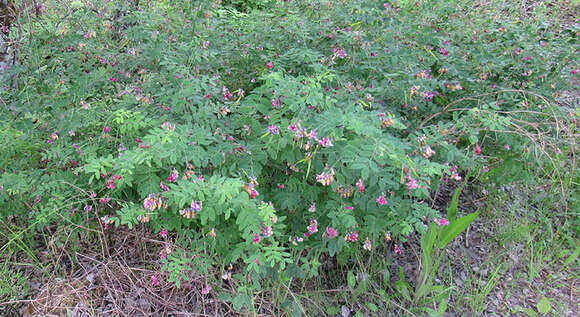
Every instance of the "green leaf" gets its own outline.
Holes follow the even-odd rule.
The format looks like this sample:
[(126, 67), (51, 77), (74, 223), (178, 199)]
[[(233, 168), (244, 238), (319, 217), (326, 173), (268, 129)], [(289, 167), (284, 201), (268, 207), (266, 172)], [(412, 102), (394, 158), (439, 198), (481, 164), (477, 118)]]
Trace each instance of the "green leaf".
[(479, 214), (479, 212), (475, 212), (467, 215), (463, 217), (452, 222), (441, 230), (437, 244), (437, 248), (443, 248), (468, 227), (475, 219)]
[(580, 254), (580, 246), (578, 246), (570, 257), (564, 261), (564, 264), (567, 265), (571, 264), (573, 262), (577, 259)]
[(352, 289), (354, 289), (355, 285), (356, 285), (356, 281), (355, 276), (352, 270), (349, 270), (347, 274), (347, 282), (348, 286)]
[(447, 211), (447, 217), (449, 221), (453, 221), (456, 219), (458, 210), (458, 200), (462, 190), (461, 186), (455, 190), (455, 191), (452, 197), (452, 199), (449, 207)]
[(537, 306), (538, 312), (545, 314), (550, 312), (551, 310), (551, 305), (549, 301), (546, 297), (544, 297), (538, 302)]
[(233, 306), (236, 311), (239, 311), (245, 306), (249, 308), (251, 305), (251, 301), (250, 297), (246, 294), (238, 294), (232, 301)]
[(422, 236), (421, 240), (421, 244), (422, 252), (428, 255), (429, 256), (431, 255), (433, 246), (437, 239), (437, 228), (435, 223), (431, 223), (427, 232)]

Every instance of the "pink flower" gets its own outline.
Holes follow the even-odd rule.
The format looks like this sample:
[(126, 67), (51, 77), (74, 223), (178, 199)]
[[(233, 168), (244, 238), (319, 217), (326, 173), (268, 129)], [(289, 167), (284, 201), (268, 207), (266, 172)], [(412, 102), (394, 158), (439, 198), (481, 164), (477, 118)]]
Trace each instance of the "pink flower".
[(157, 205), (157, 201), (153, 195), (154, 194), (150, 194), (149, 196), (144, 199), (143, 206), (146, 209), (152, 211), (156, 209), (158, 204)]
[(207, 93), (205, 97), (208, 101), (211, 97), (211, 94), (209, 93), (208, 94)]
[(436, 219), (435, 221), (438, 225), (443, 226), (445, 226), (450, 224), (449, 220), (445, 218), (439, 218), (441, 219)]
[(532, 59), (532, 57), (531, 56), (527, 56), (523, 58), (525, 59), (523, 60), (528, 61)]
[(42, 197), (41, 195), (37, 195), (35, 201), (33, 201), (37, 204), (41, 202)]
[(261, 240), (261, 238), (259, 234), (255, 233), (254, 232), (253, 239), (253, 243), (259, 243)]
[(165, 191), (167, 192), (171, 192), (170, 191), (169, 187), (162, 182), (160, 182), (160, 188)]
[(223, 96), (225, 100), (229, 100), (233, 95), (228, 89), (227, 87), (223, 86), (222, 88)]
[(333, 145), (332, 141), (328, 138), (327, 137), (323, 137), (320, 141), (319, 139), (319, 144), (325, 148), (330, 147), (334, 146)]
[(171, 173), (167, 179), (168, 182), (176, 182), (178, 180), (179, 174), (177, 170), (173, 169)]
[(103, 130), (104, 133), (109, 133), (111, 129), (109, 126), (105, 126)]
[(338, 236), (339, 234), (338, 230), (332, 227), (326, 227), (326, 236), (330, 239), (332, 239)]
[(508, 152), (511, 148), (509, 144), (505, 144), (505, 148)]
[(314, 203), (312, 203), (309, 205), (309, 209), (308, 209), (310, 213), (316, 212), (316, 203), (312, 202)]
[(358, 241), (358, 232), (356, 231), (354, 231), (349, 233), (344, 237), (345, 241), (350, 242), (354, 242)]
[(152, 285), (153, 286), (158, 286), (159, 284), (159, 280), (157, 276), (158, 275), (153, 275), (152, 277), (151, 275)]
[(397, 254), (402, 255), (403, 253), (403, 252), (396, 243), (394, 247), (394, 252)]
[(115, 83), (119, 81), (118, 80), (116, 77), (110, 77), (109, 80)]
[(197, 201), (193, 200), (190, 206), (193, 211), (198, 212), (202, 210), (202, 201)]
[(166, 237), (167, 239), (168, 234), (166, 230), (164, 229), (162, 229), (159, 233), (161, 237), (165, 239)]
[(354, 207), (352, 206), (345, 206), (344, 209), (347, 210), (354, 210)]
[(481, 155), (482, 153), (482, 148), (478, 145), (476, 145), (474, 151), (476, 155)]
[(4, 33), (8, 33), (9, 31), (9, 30), (8, 26), (4, 25), (2, 27), (2, 32)]
[(93, 208), (92, 205), (85, 205), (84, 210), (84, 211), (88, 213), (92, 211)]
[(449, 51), (448, 50), (443, 48), (439, 48), (439, 52), (444, 56), (448, 56), (449, 55)]
[(364, 191), (365, 193), (365, 187), (362, 179), (359, 179), (356, 184), (357, 187), (359, 192), (363, 193)]
[(368, 251), (371, 251), (372, 249), (372, 245), (370, 239), (367, 237), (363, 245), (363, 248)]
[(386, 198), (384, 194), (380, 196), (376, 199), (376, 201), (377, 203), (382, 206), (387, 204), (388, 203)]
[(277, 187), (280, 189), (284, 189), (285, 187), (285, 185), (283, 184), (277, 184)]
[(259, 194), (259, 193), (256, 189), (252, 188), (250, 192), (250, 196), (252, 199), (257, 197)]
[(280, 128), (278, 126), (274, 125), (270, 125), (268, 128), (268, 132), (272, 134), (276, 134), (276, 135), (280, 133)]
[(318, 225), (317, 220), (313, 219), (310, 221), (310, 225), (307, 227), (309, 235), (314, 233), (318, 232), (318, 228), (317, 227)]
[(391, 6), (390, 5), (389, 3), (384, 3), (384, 8), (387, 9)]
[(267, 68), (270, 69), (272, 69), (274, 66), (272, 62), (268, 62), (267, 64)]
[(288, 126), (288, 129), (293, 132), (296, 132), (298, 129), (296, 124), (292, 124)]
[(414, 178), (410, 178), (410, 179), (407, 183), (406, 185), (408, 190), (410, 191), (411, 190), (418, 188), (418, 184), (416, 180)]
[(208, 294), (211, 290), (212, 289), (210, 285), (208, 284), (207, 283), (203, 289), (202, 287), (201, 293), (204, 295)]
[(110, 200), (110, 196), (105, 196), (107, 197), (103, 197), (99, 199), (99, 203), (104, 204), (108, 203)]
[(111, 179), (107, 180), (106, 184), (105, 184), (107, 188), (111, 189), (111, 190), (115, 189), (115, 180), (113, 178), (109, 178)]

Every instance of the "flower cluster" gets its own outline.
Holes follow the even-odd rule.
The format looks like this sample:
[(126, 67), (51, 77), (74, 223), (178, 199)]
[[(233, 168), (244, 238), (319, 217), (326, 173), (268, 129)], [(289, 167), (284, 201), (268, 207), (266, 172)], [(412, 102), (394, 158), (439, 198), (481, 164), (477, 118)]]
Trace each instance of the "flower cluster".
[(358, 191), (358, 192), (363, 193), (365, 192), (365, 186), (362, 179), (359, 179), (356, 183), (356, 184)]
[(165, 191), (167, 192), (171, 192), (170, 191), (169, 187), (162, 182), (160, 182), (160, 188)]
[(193, 200), (189, 208), (186, 208), (179, 211), (179, 214), (184, 217), (188, 219), (195, 218), (197, 215), (202, 209), (202, 201), (197, 201)]
[(390, 115), (386, 115), (385, 113), (379, 113), (377, 116), (379, 117), (381, 128), (384, 128), (382, 129), (389, 127), (393, 125), (394, 121)]
[(167, 179), (168, 182), (172, 182), (174, 183), (178, 180), (179, 176), (179, 174), (177, 170), (175, 169), (174, 168)]
[(174, 131), (176, 129), (176, 125), (166, 121), (167, 122), (164, 122), (161, 126), (162, 129), (165, 130), (170, 131)]
[(317, 232), (318, 232), (318, 224), (317, 220), (313, 219), (310, 221), (310, 225), (308, 226), (307, 227), (308, 232), (304, 234), (304, 237), (308, 237), (313, 234)]
[(280, 128), (278, 126), (274, 125), (270, 125), (268, 128), (268, 132), (271, 134), (275, 134), (276, 135), (280, 134)]
[(354, 242), (358, 241), (358, 237), (359, 235), (357, 231), (354, 231), (347, 233), (344, 238), (345, 241), (350, 242)]
[(242, 188), (249, 194), (252, 199), (257, 198), (255, 197), (259, 196), (259, 192), (255, 189), (255, 187), (257, 184), (250, 182), (252, 183), (246, 184), (247, 183), (242, 184)]
[(159, 193), (151, 193), (144, 199), (143, 206), (146, 209), (150, 211), (154, 211), (158, 209), (164, 208), (168, 208), (167, 199), (164, 197)]
[(332, 147), (333, 145), (332, 140), (328, 137), (323, 137), (319, 139), (316, 130), (312, 130), (308, 131), (308, 129), (302, 128), (300, 120), (295, 123), (288, 126), (288, 130), (295, 133), (294, 141), (297, 142), (303, 138), (307, 138), (308, 140), (304, 145), (305, 150), (310, 151), (312, 147), (311, 141), (318, 142), (319, 145), (325, 148)]
[(336, 192), (341, 194), (342, 197), (347, 198), (351, 197), (354, 192), (354, 188), (351, 186), (350, 185), (345, 187), (346, 186), (338, 185), (336, 189)]
[(114, 173), (106, 182), (106, 187), (110, 189), (115, 189), (115, 181), (118, 180), (122, 179), (122, 176), (115, 174)]
[(379, 196), (376, 200), (377, 203), (382, 206), (387, 204), (388, 203), (385, 195), (383, 194)]
[(323, 237), (328, 237), (326, 238), (332, 239), (338, 236), (339, 235), (339, 231), (336, 229), (332, 227), (326, 227), (325, 233), (323, 233)]
[(331, 169), (327, 172), (324, 172), (316, 176), (316, 181), (320, 183), (324, 186), (328, 186), (333, 182), (334, 178), (335, 172), (333, 168), (329, 168)]
[(333, 55), (332, 59), (335, 60), (336, 58), (345, 59), (348, 55), (344, 49), (338, 47), (334, 47), (336, 48), (333, 48)]

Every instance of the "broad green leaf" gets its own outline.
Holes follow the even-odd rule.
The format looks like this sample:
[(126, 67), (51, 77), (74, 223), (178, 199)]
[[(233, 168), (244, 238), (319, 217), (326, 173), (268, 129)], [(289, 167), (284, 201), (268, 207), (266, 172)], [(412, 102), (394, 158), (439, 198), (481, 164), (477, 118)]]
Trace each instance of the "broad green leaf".
[(545, 314), (549, 313), (551, 310), (551, 305), (549, 301), (546, 297), (543, 297), (537, 304), (538, 313), (539, 312)]
[(443, 248), (468, 227), (475, 219), (479, 214), (479, 212), (474, 212), (456, 220), (452, 222), (441, 230), (439, 236), (437, 243), (437, 248)]
[(354, 289), (355, 285), (356, 285), (356, 281), (355, 276), (352, 270), (349, 270), (347, 274), (347, 282), (348, 286), (352, 289)]
[(453, 221), (456, 219), (458, 210), (458, 203), (459, 197), (462, 191), (462, 187), (458, 187), (455, 191), (452, 197), (452, 199), (449, 207), (447, 211), (447, 217), (449, 221)]

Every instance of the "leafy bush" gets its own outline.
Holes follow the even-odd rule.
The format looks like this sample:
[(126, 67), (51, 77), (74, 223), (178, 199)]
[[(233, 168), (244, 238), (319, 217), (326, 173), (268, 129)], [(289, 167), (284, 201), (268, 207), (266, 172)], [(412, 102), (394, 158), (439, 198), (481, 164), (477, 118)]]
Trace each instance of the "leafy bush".
[[(552, 148), (526, 141), (536, 133), (553, 135), (563, 112), (574, 115), (574, 109), (553, 107), (553, 86), (565, 86), (578, 68), (569, 57), (574, 49), (553, 40), (559, 36), (548, 27), (533, 29), (496, 18), (474, 20), (472, 25), (458, 25), (452, 16), (462, 9), (445, 1), (418, 3), (416, 7), (405, 1), (384, 4), (372, 1), (322, 2), (230, 1), (221, 5), (207, 1), (155, 1), (136, 5), (123, 2), (96, 1), (72, 6), (53, 6), (36, 20), (23, 24), (22, 61), (9, 70), (19, 89), (1, 91), (4, 104), (0, 137), (10, 150), (0, 154), (0, 217), (21, 219), (42, 227), (64, 218), (83, 225), (98, 223), (111, 231), (122, 224), (131, 227), (144, 223), (165, 234), (169, 232), (185, 244), (184, 251), (164, 250), (161, 257), (177, 284), (191, 267), (204, 271), (218, 259), (226, 264), (242, 260), (255, 278), (294, 262), (311, 275), (317, 274), (320, 254), (339, 255), (344, 261), (363, 248), (369, 250), (393, 239), (398, 242), (414, 232), (424, 233), (432, 221), (441, 217), (427, 199), (440, 182), (462, 178), (467, 171), (487, 170), (530, 162), (543, 166), (547, 161), (519, 155), (536, 150), (557, 151), (562, 144), (554, 143)], [(433, 4), (436, 9), (422, 19), (415, 15)], [(529, 125), (530, 118), (543, 120), (537, 125)]]

